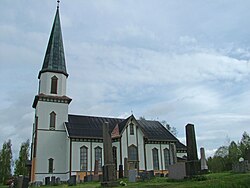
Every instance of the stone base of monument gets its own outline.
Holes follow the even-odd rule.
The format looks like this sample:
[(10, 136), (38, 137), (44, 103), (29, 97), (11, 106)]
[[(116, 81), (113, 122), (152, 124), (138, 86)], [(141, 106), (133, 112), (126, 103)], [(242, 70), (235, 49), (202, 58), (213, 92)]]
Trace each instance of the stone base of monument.
[(115, 187), (119, 186), (119, 182), (117, 181), (111, 181), (107, 182), (101, 182), (101, 186), (104, 187)]
[(201, 173), (201, 164), (199, 160), (195, 160), (191, 161), (187, 161), (185, 164), (186, 170), (186, 176), (188, 177), (192, 177), (198, 175), (202, 174)]
[(19, 188), (28, 188), (29, 186), (29, 178), (25, 176), (19, 176), (14, 182), (14, 187)]
[(92, 178), (93, 181), (99, 181), (99, 175), (98, 174), (94, 174)]
[(122, 178), (123, 178), (123, 165), (119, 165), (119, 179)]
[(117, 176), (115, 168), (115, 165), (113, 164), (108, 164), (103, 166), (103, 181), (101, 182), (101, 186), (104, 187), (114, 187), (119, 185), (119, 182), (117, 180)]
[(172, 165), (170, 165), (168, 170), (169, 172), (168, 176), (170, 180), (171, 179), (180, 180), (185, 178), (186, 176), (186, 166), (184, 162), (180, 162), (176, 163)]

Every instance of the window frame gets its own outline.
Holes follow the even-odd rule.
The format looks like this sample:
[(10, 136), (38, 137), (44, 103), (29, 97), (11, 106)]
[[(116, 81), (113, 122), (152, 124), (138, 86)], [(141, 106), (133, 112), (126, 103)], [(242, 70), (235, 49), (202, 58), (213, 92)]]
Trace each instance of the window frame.
[(58, 87), (58, 78), (54, 75), (51, 79), (51, 89), (50, 93), (53, 94), (57, 94), (58, 92), (57, 93)]
[(129, 124), (130, 130), (130, 135), (134, 135), (134, 124), (132, 122)]
[(159, 170), (159, 153), (157, 148), (153, 148), (152, 151), (153, 166), (153, 170)]
[(138, 161), (138, 150), (137, 146), (136, 146), (133, 144), (129, 146), (128, 149), (128, 160), (131, 161)]
[(94, 148), (95, 152), (95, 160), (98, 160), (98, 171), (102, 171), (102, 148), (99, 146), (98, 146)]
[(48, 161), (48, 173), (51, 173), (52, 174), (54, 170), (54, 159), (53, 158), (49, 158)]
[(86, 171), (87, 173), (88, 169), (88, 146), (87, 148), (84, 144), (84, 146), (80, 147), (80, 171)]
[(50, 123), (49, 127), (51, 130), (55, 130), (56, 126), (56, 114), (53, 110), (50, 114)]

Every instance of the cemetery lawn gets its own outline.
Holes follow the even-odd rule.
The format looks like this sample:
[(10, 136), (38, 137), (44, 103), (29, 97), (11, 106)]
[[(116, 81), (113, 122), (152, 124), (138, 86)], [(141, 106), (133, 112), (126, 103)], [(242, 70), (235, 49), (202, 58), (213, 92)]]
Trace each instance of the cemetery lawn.
[[(132, 183), (130, 183), (125, 179), (122, 180), (127, 183), (127, 188), (165, 188), (163, 187), (172, 188), (245, 188), (250, 187), (250, 173), (242, 174), (238, 174), (227, 172), (225, 173), (216, 173), (210, 174), (189, 180), (184, 180), (180, 181), (174, 180), (170, 180), (166, 178), (158, 177), (152, 179), (148, 181)], [(100, 183), (101, 182), (89, 182), (87, 183), (77, 184), (77, 186), (59, 185), (61, 186), (43, 186), (40, 188), (101, 188)], [(8, 186), (4, 186), (0, 184), (0, 188), (8, 188)], [(121, 187), (123, 186), (118, 186)]]

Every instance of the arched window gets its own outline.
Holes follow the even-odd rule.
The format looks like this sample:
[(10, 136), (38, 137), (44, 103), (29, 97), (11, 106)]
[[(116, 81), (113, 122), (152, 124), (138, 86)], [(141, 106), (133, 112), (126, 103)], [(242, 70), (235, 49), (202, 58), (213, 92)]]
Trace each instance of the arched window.
[(132, 145), (128, 147), (128, 160), (133, 161), (138, 161), (137, 152), (137, 147), (134, 145)]
[(98, 162), (98, 170), (101, 171), (102, 171), (102, 148), (98, 146), (95, 148), (95, 160), (99, 161)]
[(50, 129), (55, 129), (56, 121), (56, 114), (54, 111), (50, 113)]
[(158, 150), (159, 149), (155, 148), (153, 150), (152, 148), (153, 162), (153, 169), (155, 170), (159, 170), (159, 163)]
[(134, 127), (133, 123), (131, 123), (129, 124), (130, 128), (130, 135), (134, 135)]
[(55, 159), (52, 158), (48, 159), (48, 165), (49, 163), (48, 168), (48, 173), (53, 173), (53, 168), (54, 170), (53, 165), (54, 160)]
[(54, 75), (51, 79), (51, 94), (57, 94), (57, 92), (58, 78), (55, 76)]
[(164, 151), (164, 158), (165, 166), (165, 170), (167, 170), (170, 164), (170, 153), (168, 149), (169, 148), (166, 148), (162, 151)]
[(88, 148), (86, 146), (82, 146), (80, 149), (80, 170), (83, 171), (87, 171), (88, 169)]

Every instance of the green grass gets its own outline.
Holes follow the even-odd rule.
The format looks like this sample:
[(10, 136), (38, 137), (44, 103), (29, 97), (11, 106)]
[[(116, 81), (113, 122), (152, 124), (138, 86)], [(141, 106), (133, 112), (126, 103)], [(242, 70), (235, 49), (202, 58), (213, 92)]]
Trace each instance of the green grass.
[[(250, 173), (242, 174), (237, 174), (226, 172), (228, 173), (218, 173), (210, 174), (196, 178), (185, 180), (178, 181), (176, 180), (170, 180), (167, 178), (159, 178), (161, 177), (152, 178), (151, 180), (142, 182), (130, 183), (126, 180), (128, 179), (123, 179), (123, 181), (127, 183), (127, 188), (165, 188), (163, 187), (172, 188), (249, 188), (250, 186)], [(55, 186), (43, 186), (43, 188), (101, 188), (100, 183), (101, 182), (86, 182), (88, 183), (77, 184), (77, 186), (69, 186), (65, 185)], [(0, 188), (8, 188), (8, 186), (4, 186), (0, 184)], [(121, 187), (123, 186), (118, 186)]]

